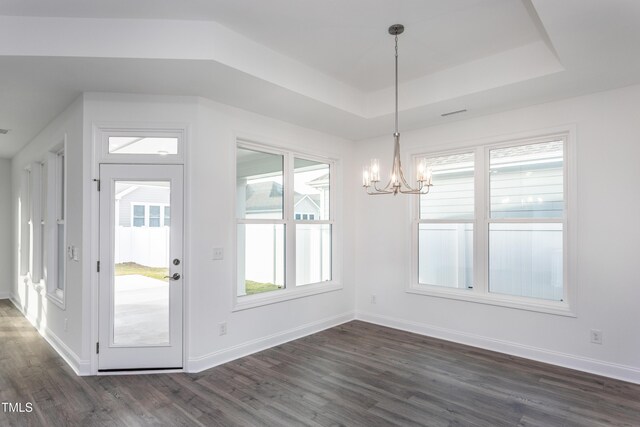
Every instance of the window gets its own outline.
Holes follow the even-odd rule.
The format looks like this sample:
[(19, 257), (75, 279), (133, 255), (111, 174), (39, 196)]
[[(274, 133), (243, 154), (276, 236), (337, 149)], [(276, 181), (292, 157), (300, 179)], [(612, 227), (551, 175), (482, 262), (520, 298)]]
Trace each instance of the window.
[(163, 225), (167, 227), (170, 227), (171, 223), (170, 206), (164, 206), (164, 210), (163, 208), (164, 214)]
[(66, 276), (66, 262), (67, 258), (65, 221), (66, 215), (66, 196), (65, 157), (64, 148), (49, 154), (46, 163), (47, 189), (45, 226), (46, 276), (47, 294), (50, 299), (63, 307)]
[(32, 284), (39, 284), (42, 278), (43, 267), (42, 266), (43, 259), (42, 258), (42, 208), (41, 204), (42, 198), (42, 164), (39, 162), (35, 162), (30, 165), (29, 182), (30, 186), (29, 199), (30, 212), (29, 213), (29, 232), (30, 238), (29, 249), (29, 272)]
[(156, 205), (153, 205), (149, 206), (149, 226), (152, 227), (160, 227), (161, 223), (161, 207)]
[(172, 125), (167, 127), (147, 128), (147, 124), (142, 123), (126, 128), (98, 127), (97, 137), (100, 143), (99, 158), (99, 163), (151, 163), (156, 164), (160, 163), (171, 164), (183, 162), (185, 153), (185, 143), (187, 131), (187, 127), (176, 127)]
[[(171, 220), (170, 211), (170, 206), (163, 204), (150, 204), (135, 202), (131, 204), (131, 217), (125, 217), (123, 225), (129, 227), (128, 218), (131, 220), (130, 226), (135, 227), (146, 227), (157, 228), (165, 226), (169, 228)], [(166, 198), (169, 196), (168, 187), (159, 187), (156, 191), (154, 188), (153, 193), (149, 193), (150, 186), (136, 186), (136, 189), (140, 188), (144, 195), (148, 196), (155, 194), (156, 198), (160, 192), (160, 197)], [(125, 193), (133, 187), (128, 187), (122, 192)]]
[(564, 143), (560, 140), (541, 143), (493, 149), (489, 150), (490, 172), (489, 275), (489, 292), (559, 301), (563, 300), (563, 234), (564, 212)]
[(54, 183), (55, 189), (54, 193), (55, 205), (54, 207), (56, 216), (56, 228), (55, 239), (57, 244), (56, 257), (56, 270), (57, 274), (56, 287), (57, 293), (60, 297), (65, 288), (66, 260), (66, 227), (65, 222), (66, 216), (65, 185), (66, 187), (65, 176), (65, 171), (66, 167), (65, 160), (65, 153), (62, 151), (56, 154), (55, 163), (55, 179)]
[(410, 292), (434, 294), (473, 301), (486, 302), (552, 312), (568, 313), (567, 234), (568, 203), (566, 195), (567, 183), (566, 158), (568, 135), (562, 134), (552, 137), (483, 146), (464, 151), (426, 156), (428, 165), (433, 169), (433, 186), (429, 194), (419, 196), (415, 221), (416, 237), (414, 245), (415, 273)]
[[(295, 230), (296, 234), (296, 285), (301, 286), (331, 280), (331, 232), (330, 209), (330, 165), (326, 163), (294, 157), (294, 210), (308, 212), (302, 214), (300, 219), (296, 218)], [(299, 224), (299, 220), (308, 222)]]
[(30, 270), (30, 256), (31, 234), (31, 173), (29, 168), (24, 169), (22, 176), (19, 205), (21, 226), (20, 229), (20, 274), (24, 276), (28, 275)]
[(49, 239), (47, 235), (46, 224), (47, 226), (47, 216), (46, 212), (47, 200), (47, 163), (43, 162), (40, 166), (41, 171), (40, 178), (41, 179), (40, 186), (41, 189), (40, 194), (41, 198), (40, 203), (40, 228), (41, 242), (39, 255), (41, 260), (40, 267), (40, 277), (46, 280), (47, 269), (46, 264), (47, 249), (46, 248)]
[(429, 194), (420, 196), (419, 210), (418, 243), (419, 271), (418, 284), (467, 289), (473, 288), (473, 256), (474, 200), (474, 152), (428, 158), (427, 162), (433, 172), (433, 186)]
[(109, 154), (132, 154), (155, 155), (178, 155), (178, 137), (150, 137), (128, 136), (110, 136), (108, 139), (108, 150)]
[(287, 295), (321, 286), (333, 280), (333, 244), (334, 222), (332, 212), (331, 176), (333, 169), (333, 162), (255, 145), (242, 143), (237, 148), (237, 198), (237, 296), (244, 298), (258, 294)]
[(134, 227), (144, 227), (146, 223), (146, 206), (144, 205), (133, 205), (133, 208), (132, 223)]

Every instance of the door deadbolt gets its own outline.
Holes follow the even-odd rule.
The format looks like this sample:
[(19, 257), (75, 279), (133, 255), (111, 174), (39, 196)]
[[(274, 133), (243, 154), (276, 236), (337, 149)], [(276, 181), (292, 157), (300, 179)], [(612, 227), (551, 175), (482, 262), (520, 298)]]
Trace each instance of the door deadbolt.
[(173, 260), (173, 265), (178, 266), (176, 265), (180, 265), (180, 260), (176, 258), (176, 259)]

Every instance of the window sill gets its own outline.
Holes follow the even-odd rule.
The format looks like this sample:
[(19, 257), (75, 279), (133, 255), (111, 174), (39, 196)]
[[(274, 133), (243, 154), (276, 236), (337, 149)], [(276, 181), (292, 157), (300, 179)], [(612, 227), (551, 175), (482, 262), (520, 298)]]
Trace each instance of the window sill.
[(66, 310), (65, 302), (64, 297), (64, 293), (58, 289), (54, 290), (56, 291), (51, 292), (47, 292), (46, 295), (47, 299), (54, 303), (56, 305), (62, 310)]
[(335, 282), (321, 282), (302, 286), (298, 286), (292, 289), (285, 289), (277, 291), (273, 291), (261, 294), (246, 296), (235, 297), (232, 312), (235, 312), (258, 307), (310, 296), (339, 290), (343, 289), (342, 284)]
[(560, 302), (495, 294), (480, 294), (469, 289), (442, 289), (438, 287), (426, 285), (412, 285), (406, 291), (407, 293), (423, 295), (489, 305), (542, 313), (570, 317), (578, 317), (567, 302)]

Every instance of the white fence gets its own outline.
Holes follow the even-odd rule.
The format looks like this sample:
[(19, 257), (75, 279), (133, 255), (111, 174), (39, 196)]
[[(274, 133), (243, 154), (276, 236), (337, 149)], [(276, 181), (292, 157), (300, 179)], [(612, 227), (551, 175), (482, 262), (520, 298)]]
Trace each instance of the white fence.
[(170, 237), (170, 227), (128, 227), (118, 226), (115, 230), (115, 264), (122, 263), (131, 262), (150, 267), (168, 267), (170, 253), (169, 249)]

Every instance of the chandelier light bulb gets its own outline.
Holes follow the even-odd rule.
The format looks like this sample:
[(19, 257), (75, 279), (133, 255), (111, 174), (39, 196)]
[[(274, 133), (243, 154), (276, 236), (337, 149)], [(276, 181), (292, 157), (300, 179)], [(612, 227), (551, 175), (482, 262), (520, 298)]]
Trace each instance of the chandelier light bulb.
[(362, 176), (363, 182), (363, 187), (370, 187), (371, 183), (370, 177), (370, 173), (369, 168), (365, 166), (364, 168), (363, 166), (363, 172)]
[(371, 160), (370, 173), (370, 178), (371, 182), (379, 182), (380, 180), (380, 170), (379, 159), (375, 158)]

